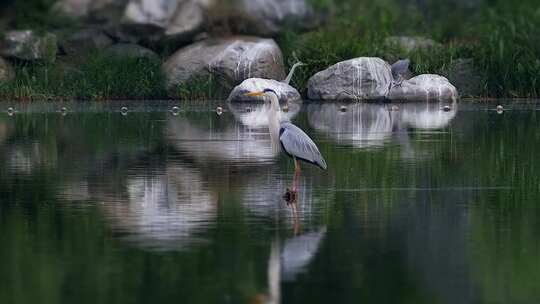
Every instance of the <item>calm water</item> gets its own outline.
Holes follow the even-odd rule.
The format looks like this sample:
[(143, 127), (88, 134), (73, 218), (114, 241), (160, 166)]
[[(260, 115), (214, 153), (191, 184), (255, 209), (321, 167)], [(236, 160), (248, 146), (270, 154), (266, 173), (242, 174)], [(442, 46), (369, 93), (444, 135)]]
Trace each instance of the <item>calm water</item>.
[[(418, 103), (406, 105), (324, 104), (290, 105), (286, 115), (315, 138), (330, 167), (326, 173), (310, 166), (303, 169), (296, 204), (288, 205), (283, 196), (293, 180), (293, 163), (285, 156), (274, 154), (265, 125), (265, 109), (255, 105), (207, 103), (181, 106), (177, 117), (170, 110), (174, 104), (161, 103), (135, 104), (93, 104), (67, 104), (67, 113), (58, 112), (60, 106), (36, 104), (15, 107), (13, 115), (6, 114), (7, 104), (0, 105), (0, 303), (412, 303), (540, 303), (540, 127), (539, 106), (533, 104), (507, 105), (508, 111), (498, 115), (493, 105), (466, 104), (452, 105)], [(223, 106), (223, 114), (216, 114), (216, 106)], [(120, 108), (124, 105), (129, 109), (124, 116)]]

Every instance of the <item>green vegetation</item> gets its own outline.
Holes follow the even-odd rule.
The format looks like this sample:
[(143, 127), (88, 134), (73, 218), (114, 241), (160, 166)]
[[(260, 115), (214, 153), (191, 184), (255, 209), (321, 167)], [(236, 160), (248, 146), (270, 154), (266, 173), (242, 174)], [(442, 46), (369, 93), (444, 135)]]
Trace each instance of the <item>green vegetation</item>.
[(162, 98), (167, 95), (165, 88), (165, 80), (159, 60), (113, 57), (95, 53), (71, 62), (64, 62), (50, 63), (44, 62), (31, 64), (21, 63), (15, 67), (16, 75), (14, 79), (6, 83), (0, 83), (0, 99), (9, 100), (79, 99), (143, 99)]
[[(173, 145), (180, 139), (172, 137), (175, 122), (186, 122), (194, 136), (224, 140), (219, 134), (239, 131), (231, 111), (219, 116), (203, 107), (196, 107), (176, 117), (164, 112), (133, 112), (126, 116), (108, 112), (30, 114), (0, 115), (0, 157), (5, 160), (5, 170), (0, 170), (0, 243), (0, 271), (5, 279), (0, 285), (0, 296), (6, 303), (179, 303), (222, 303), (225, 293), (230, 300), (226, 303), (249, 303), (255, 294), (268, 292), (267, 268), (271, 242), (279, 235), (284, 243), (292, 234), (292, 220), (278, 194), (265, 196), (269, 189), (284, 190), (292, 178), (293, 166), (285, 155), (275, 162), (244, 166), (236, 162), (208, 163), (200, 156), (210, 152), (204, 149), (178, 150)], [(447, 129), (437, 132), (410, 131), (406, 143), (395, 137), (378, 148), (357, 148), (358, 140), (349, 143), (336, 133), (315, 132), (306, 111), (293, 120), (316, 139), (330, 166), (326, 173), (305, 167), (301, 234), (326, 225), (327, 233), (312, 261), (293, 283), (282, 282), (283, 299), (293, 303), (453, 303), (453, 294), (474, 294), (477, 303), (537, 303), (540, 295), (536, 282), (540, 279), (538, 204), (540, 197), (540, 164), (537, 160), (540, 149), (540, 117), (536, 111), (507, 111), (501, 116), (492, 111), (462, 111)], [(216, 217), (199, 224), (207, 227), (187, 237), (201, 243), (188, 243), (179, 250), (150, 250), (139, 241), (145, 240), (145, 227), (157, 232), (161, 224), (151, 220), (163, 213), (145, 212), (161, 209), (172, 214), (197, 215), (190, 206), (203, 203), (199, 191), (212, 193)], [(460, 280), (452, 295), (432, 286), (449, 286)], [(153, 244), (158, 247), (169, 244), (170, 239), (156, 237)], [(140, 204), (144, 198), (162, 204)], [(147, 221), (133, 222), (141, 213)], [(180, 233), (179, 246), (187, 243)], [(167, 235), (175, 235), (175, 230), (166, 230)], [(183, 222), (175, 222), (175, 227), (182, 227)]]
[[(441, 1), (385, 0), (381, 1), (355, 0), (310, 0), (316, 9), (325, 16), (324, 25), (312, 31), (304, 33), (290, 30), (276, 38), (284, 53), (287, 64), (292, 65), (297, 58), (307, 63), (307, 67), (299, 69), (292, 84), (305, 94), (307, 81), (313, 74), (337, 62), (360, 56), (378, 56), (391, 62), (400, 58), (411, 58), (413, 71), (417, 74), (426, 73), (446, 74), (456, 59), (469, 58), (474, 60), (476, 72), (480, 78), (480, 97), (539, 97), (540, 41), (540, 1), (526, 0), (515, 3), (501, 0), (453, 1)], [(17, 76), (12, 82), (0, 84), (0, 99), (88, 99), (145, 98), (213, 99), (226, 96), (225, 89), (219, 86), (215, 79), (197, 79), (171, 93), (165, 90), (164, 78), (156, 61), (129, 60), (122, 58), (107, 58), (100, 54), (92, 54), (75, 69), (67, 68), (61, 64), (40, 63), (32, 65), (18, 63), (15, 67)], [(50, 0), (15, 1), (7, 19), (0, 22), (0, 31), (8, 25), (12, 28), (33, 28), (39, 30), (62, 29), (73, 29), (79, 26), (75, 21), (51, 16), (50, 7), (54, 1)], [(408, 52), (385, 43), (385, 39), (391, 36), (420, 36), (433, 39), (441, 43), (440, 47)]]
[[(415, 73), (434, 73), (443, 74), (453, 61), (460, 58), (473, 58), (483, 83), (481, 96), (498, 97), (539, 97), (540, 43), (537, 38), (540, 34), (540, 2), (532, 0), (521, 1), (517, 3), (499, 0), (489, 1), (463, 1), (472, 4), (460, 4), (462, 1), (423, 1), (421, 5), (414, 1), (401, 1), (395, 0), (371, 1), (333, 0), (311, 0), (317, 7), (331, 10), (331, 16), (324, 27), (316, 31), (302, 34), (290, 32), (278, 38), (279, 44), (283, 49), (289, 63), (294, 62), (293, 53), (310, 65), (297, 75), (294, 85), (305, 91), (307, 79), (316, 72), (340, 61), (360, 56), (378, 56), (390, 61), (400, 58), (411, 58)], [(408, 52), (383, 43), (385, 38), (396, 35), (421, 36), (443, 43), (442, 47), (429, 50), (419, 50)]]
[(207, 76), (203, 76), (197, 77), (184, 84), (179, 85), (176, 91), (172, 95), (177, 97), (181, 100), (216, 100), (221, 99), (227, 96), (228, 90), (225, 86), (220, 85), (219, 81), (212, 74)]

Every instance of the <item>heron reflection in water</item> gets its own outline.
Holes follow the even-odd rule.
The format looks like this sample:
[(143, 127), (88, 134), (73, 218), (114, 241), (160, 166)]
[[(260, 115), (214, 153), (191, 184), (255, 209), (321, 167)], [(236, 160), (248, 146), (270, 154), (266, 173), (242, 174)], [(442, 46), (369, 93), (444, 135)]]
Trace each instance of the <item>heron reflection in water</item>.
[(293, 201), (297, 191), (298, 178), (301, 171), (300, 160), (314, 165), (324, 170), (327, 170), (327, 165), (317, 146), (309, 136), (302, 130), (293, 124), (287, 121), (281, 121), (281, 110), (279, 104), (279, 98), (277, 93), (273, 90), (268, 88), (260, 92), (253, 92), (245, 94), (248, 96), (263, 96), (265, 102), (270, 102), (270, 107), (268, 123), (272, 145), (272, 149), (281, 150), (294, 160), (295, 166), (295, 172), (292, 186), (286, 195), (290, 196), (290, 200)]

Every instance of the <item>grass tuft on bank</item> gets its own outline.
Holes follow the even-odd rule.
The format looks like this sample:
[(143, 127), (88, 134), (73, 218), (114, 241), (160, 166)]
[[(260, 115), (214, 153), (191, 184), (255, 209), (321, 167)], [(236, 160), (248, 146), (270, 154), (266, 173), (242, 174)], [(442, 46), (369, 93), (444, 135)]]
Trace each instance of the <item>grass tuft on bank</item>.
[(158, 99), (166, 97), (165, 78), (161, 70), (161, 62), (157, 59), (113, 57), (97, 53), (71, 61), (60, 61), (52, 63), (44, 62), (34, 63), (20, 62), (15, 65), (15, 76), (13, 80), (0, 84), (0, 100), (55, 100), (78, 99), (85, 100), (90, 99), (94, 100), (113, 99)]

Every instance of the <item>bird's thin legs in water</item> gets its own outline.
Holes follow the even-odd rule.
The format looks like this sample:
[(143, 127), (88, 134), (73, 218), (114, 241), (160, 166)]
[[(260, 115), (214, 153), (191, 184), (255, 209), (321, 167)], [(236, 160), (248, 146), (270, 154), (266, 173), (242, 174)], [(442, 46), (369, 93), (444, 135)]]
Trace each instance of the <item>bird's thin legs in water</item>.
[(300, 165), (300, 161), (299, 163), (298, 159), (294, 158), (295, 168), (295, 174), (299, 174), (301, 170)]
[(290, 189), (289, 187), (284, 195), (284, 198), (287, 202), (288, 205), (294, 205), (296, 202), (298, 190), (298, 185), (300, 177), (301, 170), (299, 161), (295, 158), (294, 157), (295, 168), (295, 172), (293, 178), (292, 184)]
[(301, 229), (299, 218), (297, 203), (297, 201), (295, 201), (291, 206), (292, 211), (293, 229), (294, 235), (299, 235), (300, 233), (300, 227)]
[(294, 174), (292, 190), (293, 192), (297, 192), (298, 183), (301, 172), (300, 164), (298, 160), (295, 158), (294, 157), (295, 169), (295, 174)]
[(301, 170), (299, 161), (295, 158), (294, 159), (295, 167), (295, 171), (291, 187), (292, 188), (288, 189), (284, 196), (284, 198), (288, 205), (291, 209), (291, 214), (293, 221), (293, 230), (296, 236), (300, 233), (300, 229), (298, 209), (297, 200), (298, 202), (298, 185), (300, 177)]

